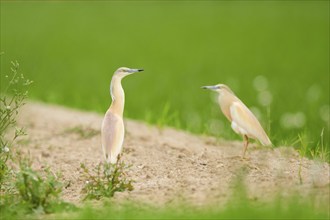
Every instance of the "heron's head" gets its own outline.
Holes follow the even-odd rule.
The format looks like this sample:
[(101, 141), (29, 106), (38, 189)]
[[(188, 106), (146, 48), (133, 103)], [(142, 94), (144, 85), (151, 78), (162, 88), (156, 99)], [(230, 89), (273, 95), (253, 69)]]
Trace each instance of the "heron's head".
[(119, 70), (118, 68), (114, 74), (121, 77), (125, 77), (126, 76), (134, 73), (143, 71), (143, 69), (133, 69), (125, 67), (120, 67)]
[(208, 86), (203, 86), (200, 88), (212, 90), (218, 93), (223, 93), (221, 92), (226, 91), (230, 93), (234, 94), (230, 88), (227, 85), (223, 84), (216, 84), (218, 85)]

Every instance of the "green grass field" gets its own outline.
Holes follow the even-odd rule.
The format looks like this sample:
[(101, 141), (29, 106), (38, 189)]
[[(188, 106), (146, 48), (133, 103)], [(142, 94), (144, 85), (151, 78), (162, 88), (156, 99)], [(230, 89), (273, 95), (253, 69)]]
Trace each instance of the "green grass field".
[(1, 50), (5, 54), (1, 56), (1, 75), (5, 75), (9, 69), (10, 60), (18, 60), (23, 68), (24, 73), (36, 82), (30, 92), (30, 97), (40, 100), (103, 113), (110, 104), (109, 83), (113, 72), (120, 66), (144, 68), (145, 72), (127, 78), (123, 82), (127, 96), (125, 113), (127, 117), (174, 126), (194, 132), (211, 134), (229, 139), (240, 139), (231, 129), (229, 124), (223, 116), (214, 100), (214, 94), (200, 89), (202, 85), (225, 83), (229, 85), (244, 102), (256, 112), (275, 144), (292, 143), (300, 133), (307, 133), (313, 148), (318, 143), (323, 128), (325, 144), (329, 146), (329, 19), (328, 1), (304, 2), (162, 2), (100, 2), (1, 2)]
[[(123, 83), (126, 94), (125, 116), (130, 118), (137, 119), (161, 126), (168, 125), (196, 133), (212, 135), (227, 139), (241, 139), (232, 130), (215, 101), (215, 95), (199, 88), (203, 86), (222, 83), (229, 85), (240, 99), (257, 114), (274, 144), (303, 146), (304, 155), (314, 154), (329, 159), (329, 1), (323, 1), (191, 1), (136, 1), (73, 1), (69, 2), (59, 1), (1, 1), (1, 79), (1, 89), (4, 84), (6, 75), (10, 73), (10, 60), (18, 60), (25, 76), (34, 81), (29, 93), (30, 98), (100, 113), (104, 113), (110, 104), (109, 86), (112, 74), (119, 67), (145, 68), (144, 72), (125, 78)], [(169, 207), (157, 212), (148, 210), (137, 214), (139, 207), (123, 209), (116, 217), (139, 218), (152, 217), (163, 218), (210, 218), (247, 217), (245, 213), (250, 213), (252, 217), (313, 218), (326, 218), (330, 215), (322, 210), (321, 214), (309, 204), (298, 205), (296, 200), (287, 209), (271, 206), (255, 208), (245, 204), (222, 211), (215, 211), (173, 212)], [(112, 209), (97, 211), (86, 208), (63, 218), (76, 218), (105, 217), (114, 213)]]
[[(202, 206), (198, 206), (191, 204), (187, 201), (180, 203), (172, 203), (159, 207), (132, 201), (120, 202), (119, 203), (115, 200), (105, 199), (98, 201), (86, 201), (83, 205), (75, 206), (71, 204), (65, 203), (53, 205), (52, 209), (55, 213), (46, 215), (38, 209), (31, 213), (27, 212), (27, 208), (29, 204), (22, 203), (19, 205), (15, 205), (9, 204), (7, 209), (3, 209), (1, 214), (0, 219), (96, 219), (314, 219), (329, 219), (329, 204), (319, 203), (315, 200), (315, 195), (312, 193), (303, 197), (297, 194), (293, 194), (282, 196), (280, 192), (272, 201), (267, 203), (250, 198), (247, 194), (245, 186), (242, 182), (243, 176), (238, 177), (233, 183), (233, 188), (234, 192), (225, 207), (217, 204), (210, 204)], [(14, 204), (18, 201), (12, 201)]]
[(155, 207), (140, 203), (129, 202), (117, 204), (115, 200), (103, 200), (96, 202), (88, 202), (76, 207), (69, 204), (65, 204), (59, 205), (53, 208), (54, 214), (46, 215), (37, 211), (27, 214), (25, 204), (4, 209), (0, 219), (90, 219), (314, 219), (329, 219), (329, 212), (327, 204), (319, 204), (317, 207), (312, 195), (305, 198), (294, 195), (283, 197), (279, 195), (276, 199), (269, 203), (265, 203), (248, 198), (244, 191), (244, 187), (236, 190), (236, 194), (228, 203), (225, 207), (219, 206), (216, 204), (205, 206), (197, 206), (187, 203), (166, 205), (162, 207)]

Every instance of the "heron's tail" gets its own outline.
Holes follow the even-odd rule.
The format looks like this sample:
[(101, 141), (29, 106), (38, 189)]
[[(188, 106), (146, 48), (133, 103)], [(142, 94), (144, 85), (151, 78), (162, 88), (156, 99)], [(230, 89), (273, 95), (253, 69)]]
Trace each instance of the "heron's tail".
[(259, 140), (263, 146), (272, 146), (272, 143), (267, 135), (266, 134), (261, 138)]

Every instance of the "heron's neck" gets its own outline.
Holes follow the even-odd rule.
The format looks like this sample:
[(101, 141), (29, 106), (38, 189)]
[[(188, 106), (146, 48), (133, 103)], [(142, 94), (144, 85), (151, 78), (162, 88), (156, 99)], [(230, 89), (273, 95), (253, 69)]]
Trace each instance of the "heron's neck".
[(112, 100), (112, 103), (110, 107), (110, 111), (121, 116), (123, 115), (125, 100), (125, 96), (124, 91), (121, 84), (121, 80), (122, 78), (117, 76), (113, 76), (110, 86), (110, 92)]

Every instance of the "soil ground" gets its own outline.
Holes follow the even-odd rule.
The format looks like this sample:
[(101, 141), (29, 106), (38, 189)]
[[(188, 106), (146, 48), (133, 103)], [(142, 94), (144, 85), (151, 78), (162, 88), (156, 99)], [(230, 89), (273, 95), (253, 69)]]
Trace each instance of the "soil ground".
[[(303, 198), (308, 195), (313, 195), (317, 203), (324, 204), (329, 204), (330, 168), (328, 163), (318, 161), (300, 157), (296, 150), (290, 147), (279, 147), (275, 148), (263, 147), (251, 143), (247, 152), (247, 159), (242, 160), (240, 156), (243, 150), (242, 142), (236, 141), (230, 142), (217, 139), (213, 137), (199, 136), (170, 128), (159, 128), (140, 122), (132, 120), (125, 120), (126, 130), (123, 159), (126, 163), (132, 165), (127, 174), (134, 182), (134, 191), (116, 193), (113, 199), (135, 201), (156, 205), (162, 205), (185, 201), (196, 205), (217, 204), (224, 204), (232, 197), (235, 180), (244, 172), (244, 181), (249, 199), (267, 202), (279, 193), (284, 196), (296, 193)], [(83, 195), (81, 191), (85, 181), (82, 177), (81, 163), (85, 163), (87, 167), (92, 168), (103, 160), (100, 137), (100, 129), (103, 116), (95, 113), (85, 112), (52, 105), (30, 102), (21, 110), (18, 122), (19, 126), (24, 126), (28, 134), (19, 141), (21, 150), (30, 154), (37, 169), (49, 165), (54, 173), (58, 172), (62, 174), (61, 180), (67, 184), (62, 195), (65, 200), (80, 205)]]

